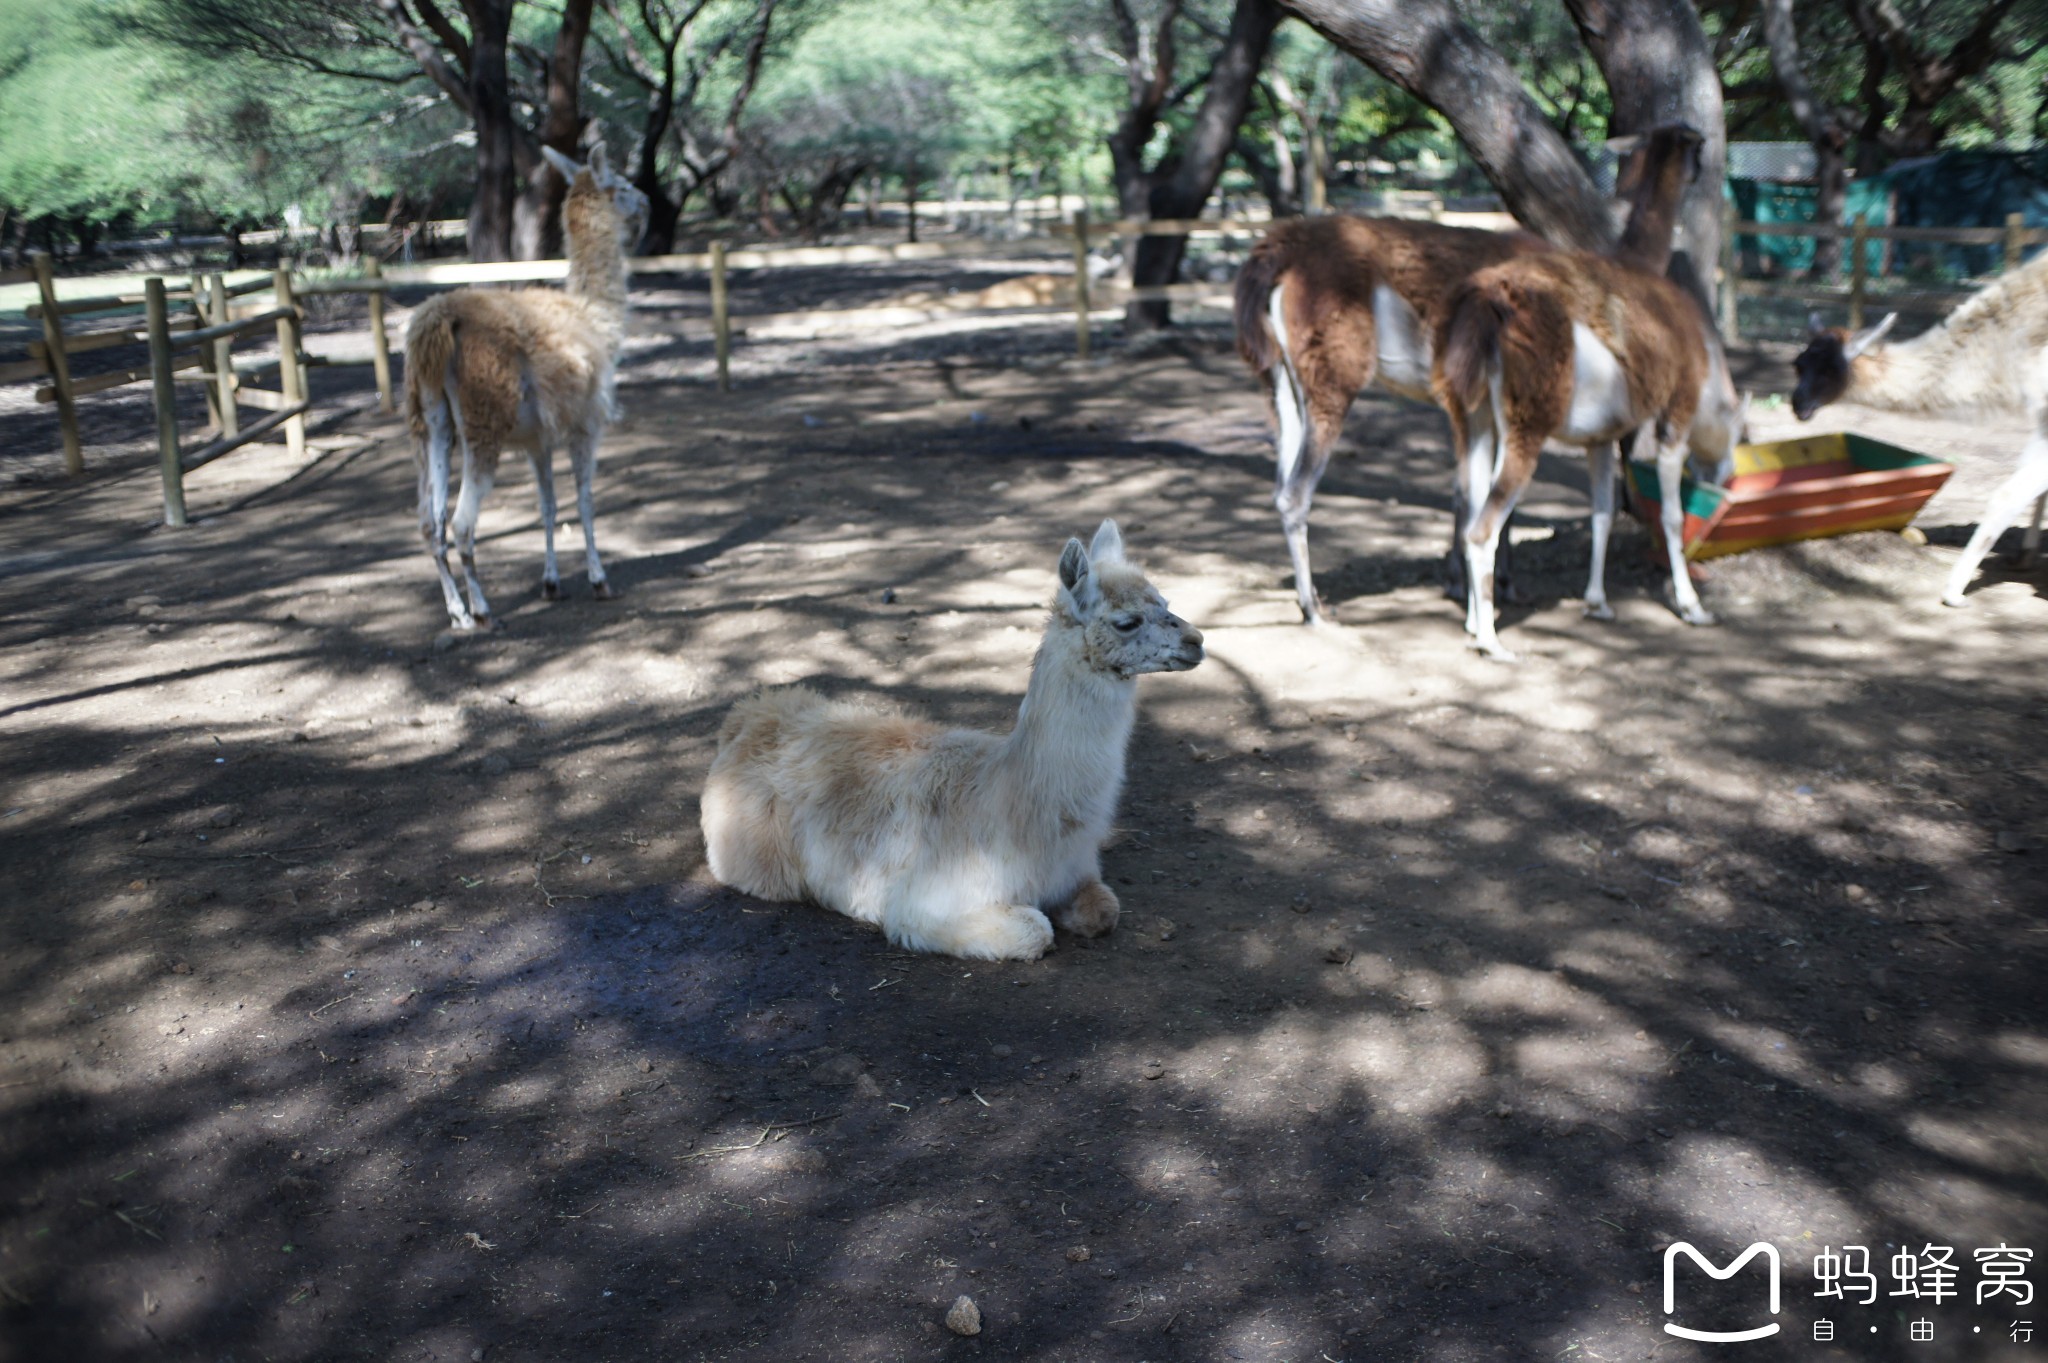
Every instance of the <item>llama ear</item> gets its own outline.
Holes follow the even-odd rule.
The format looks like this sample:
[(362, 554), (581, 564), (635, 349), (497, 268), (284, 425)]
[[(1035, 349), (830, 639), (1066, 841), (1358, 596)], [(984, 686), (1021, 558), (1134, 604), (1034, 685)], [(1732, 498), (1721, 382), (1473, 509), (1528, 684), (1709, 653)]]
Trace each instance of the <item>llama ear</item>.
[(1897, 320), (1898, 314), (1892, 311), (1874, 326), (1851, 337), (1844, 346), (1844, 358), (1854, 359), (1867, 351), (1883, 339)]
[(608, 173), (608, 158), (604, 142), (600, 139), (589, 148), (588, 163), (595, 178), (602, 184)]
[(566, 181), (573, 183), (577, 175), (583, 168), (579, 163), (552, 147), (544, 146), (540, 149), (543, 156)]
[(1099, 595), (1094, 579), (1088, 552), (1077, 538), (1070, 538), (1062, 551), (1058, 572), (1060, 583), (1059, 602), (1077, 623), (1095, 605)]
[(1828, 329), (1819, 311), (1809, 311), (1809, 335), (1815, 337), (1825, 334)]
[(1105, 519), (1100, 525), (1089, 548), (1088, 557), (1095, 563), (1120, 562), (1124, 560), (1124, 549), (1119, 528), (1113, 519)]

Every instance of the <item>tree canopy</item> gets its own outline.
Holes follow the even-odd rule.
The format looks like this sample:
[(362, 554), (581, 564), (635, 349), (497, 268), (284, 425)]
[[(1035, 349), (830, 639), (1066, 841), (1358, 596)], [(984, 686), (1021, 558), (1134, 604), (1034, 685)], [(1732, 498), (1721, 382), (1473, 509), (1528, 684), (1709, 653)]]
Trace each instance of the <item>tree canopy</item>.
[[(1294, 18), (1249, 48), (1250, 0), (625, 0), (90, 0), (76, 5), (0, 8), (0, 223), (56, 225), (82, 239), (132, 226), (237, 227), (276, 222), (294, 205), (310, 221), (349, 221), (400, 196), (411, 211), (472, 212), (472, 230), (505, 233), (505, 251), (542, 249), (548, 202), (537, 147), (605, 140), (656, 202), (656, 231), (670, 235), (684, 211), (775, 212), (804, 230), (826, 230), (860, 184), (886, 185), (893, 196), (976, 175), (984, 183), (1113, 195), (1135, 210), (1171, 186), (1263, 193), (1280, 212), (1316, 207), (1333, 176), (1473, 167), (1449, 117), (1416, 82), (1389, 79)], [(2048, 9), (2019, 0), (1702, 0), (1698, 14), (1725, 95), (1730, 138), (1813, 140), (1862, 172), (1940, 147), (2025, 144), (2048, 136)], [(1591, 10), (1634, 11), (1653, 0), (1598, 6), (1590, 0), (1443, 0), (1431, 10), (1503, 61), (1538, 119), (1579, 147), (1633, 116), (1610, 88)], [(1257, 60), (1249, 87), (1217, 101), (1214, 83), (1249, 55)], [(1331, 0), (1288, 13), (1365, 11), (1367, 0)], [(1235, 117), (1221, 145), (1202, 121)], [(487, 189), (504, 213), (476, 218)]]

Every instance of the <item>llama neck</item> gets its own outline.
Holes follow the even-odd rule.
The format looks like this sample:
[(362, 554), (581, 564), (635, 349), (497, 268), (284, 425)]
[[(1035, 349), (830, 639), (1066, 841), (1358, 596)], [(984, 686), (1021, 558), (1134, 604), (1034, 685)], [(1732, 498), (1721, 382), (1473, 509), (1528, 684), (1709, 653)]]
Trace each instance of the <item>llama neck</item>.
[(1652, 166), (1646, 183), (1633, 197), (1627, 222), (1611, 257), (1614, 261), (1661, 276), (1667, 272), (1673, 252), (1679, 207), (1687, 186), (1680, 157)]
[(581, 225), (572, 215), (568, 232), (569, 271), (566, 288), (571, 295), (583, 300), (616, 350), (624, 335), (627, 293), (626, 259), (618, 241), (617, 229), (606, 214), (595, 214), (596, 222)]
[(1657, 192), (1635, 203), (1612, 256), (1615, 261), (1658, 275), (1667, 272), (1673, 250), (1677, 216), (1678, 194), (1666, 191), (1660, 184)]
[(1062, 817), (1081, 817), (1089, 811), (1111, 809), (1123, 782), (1127, 747), (1135, 720), (1136, 684), (1090, 668), (1085, 660), (1080, 628), (1057, 616), (1046, 633), (1034, 661), (1031, 679), (1013, 731), (1003, 745), (999, 763), (1008, 780), (1015, 782), (1031, 806)]
[(1846, 400), (1893, 411), (1922, 412), (1977, 405), (1986, 397), (1988, 366), (1952, 363), (1953, 340), (1941, 328), (1911, 340), (1879, 348), (1852, 361)]

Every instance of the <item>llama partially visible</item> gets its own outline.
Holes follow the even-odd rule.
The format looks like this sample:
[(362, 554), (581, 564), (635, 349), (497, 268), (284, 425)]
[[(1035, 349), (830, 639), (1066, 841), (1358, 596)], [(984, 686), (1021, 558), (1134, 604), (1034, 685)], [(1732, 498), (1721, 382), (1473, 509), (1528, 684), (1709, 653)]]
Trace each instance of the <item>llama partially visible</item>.
[[(569, 261), (567, 289), (464, 289), (431, 299), (416, 311), (407, 330), (406, 408), (418, 462), (420, 529), (437, 568), (452, 626), (462, 631), (491, 625), (491, 612), (475, 568), (475, 525), (505, 449), (525, 451), (534, 471), (545, 542), (542, 595), (551, 600), (561, 595), (555, 548), (556, 506), (552, 473), (552, 450), (566, 444), (575, 481), (589, 580), (598, 599), (614, 596), (595, 545), (593, 481), (599, 438), (614, 414), (614, 366), (625, 328), (627, 255), (646, 225), (646, 196), (608, 168), (600, 145), (586, 167), (546, 147), (546, 158), (570, 184), (563, 206)], [(461, 490), (451, 510), (448, 495), (455, 449), (461, 454)], [(451, 542), (461, 556), (466, 602), (447, 561)]]
[(710, 871), (721, 882), (766, 900), (810, 900), (882, 929), (890, 941), (912, 949), (978, 959), (1036, 959), (1053, 941), (1053, 924), (1085, 937), (1109, 932), (1118, 920), (1119, 900), (1101, 880), (1099, 850), (1112, 828), (1135, 718), (1138, 675), (1189, 670), (1203, 661), (1202, 634), (1178, 617), (1125, 554), (1117, 526), (1104, 520), (1089, 547), (1070, 539), (1059, 560), (1056, 599), (1013, 730), (1007, 735), (947, 728), (868, 703), (827, 699), (802, 686), (766, 691), (735, 704), (724, 722), (701, 804)]
[(1842, 399), (1889, 410), (1920, 413), (1990, 411), (2024, 412), (2033, 428), (2022, 449), (2017, 469), (1992, 495), (1971, 538), (1946, 581), (1942, 600), (1950, 606), (1962, 606), (1977, 568), (1999, 536), (2033, 505), (2036, 513), (2024, 539), (2023, 562), (2038, 548), (2041, 505), (2048, 492), (2048, 250), (1997, 280), (1958, 307), (1941, 326), (1906, 342), (1883, 344), (1897, 314), (1859, 333), (1825, 328), (1813, 316), (1809, 343), (1793, 363), (1798, 377), (1793, 399), (1794, 413), (1804, 422), (1822, 406)]

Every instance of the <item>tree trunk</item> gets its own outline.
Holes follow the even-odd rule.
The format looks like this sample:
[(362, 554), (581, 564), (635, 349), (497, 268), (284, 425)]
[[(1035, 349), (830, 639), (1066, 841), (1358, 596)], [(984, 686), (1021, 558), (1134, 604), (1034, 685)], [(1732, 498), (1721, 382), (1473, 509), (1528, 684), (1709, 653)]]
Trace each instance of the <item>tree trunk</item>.
[(1721, 79), (1692, 0), (1565, 0), (1585, 42), (1605, 76), (1613, 105), (1609, 136), (1634, 135), (1671, 122), (1684, 122), (1703, 136), (1699, 175), (1681, 201), (1669, 276), (1695, 294), (1710, 317), (1715, 315), (1711, 278), (1719, 258), (1726, 161), (1726, 138)]
[(469, 89), (476, 134), (476, 185), (468, 219), (468, 251), (474, 261), (512, 260), (514, 205), (519, 189), (516, 147), (520, 132), (513, 115), (507, 60), (507, 47), (513, 0), (467, 0), (465, 8), (471, 21)]
[[(1274, 0), (1237, 0), (1226, 41), (1209, 75), (1203, 101), (1184, 142), (1169, 153), (1173, 166), (1171, 177), (1153, 184), (1147, 197), (1147, 215), (1154, 218), (1183, 218), (1197, 216), (1216, 186), (1225, 161), (1234, 144), (1282, 12)], [(1170, 284), (1177, 277), (1189, 238), (1182, 236), (1139, 238), (1131, 273), (1136, 287)], [(1171, 308), (1165, 301), (1133, 302), (1127, 308), (1126, 331), (1133, 332), (1169, 325)]]
[[(1848, 133), (1838, 117), (1816, 96), (1807, 77), (1798, 39), (1792, 0), (1764, 0), (1763, 29), (1774, 72), (1793, 116), (1815, 149), (1817, 194), (1815, 222), (1827, 225), (1839, 225), (1846, 192), (1846, 167), (1843, 155)], [(1819, 279), (1831, 276), (1840, 257), (1840, 242), (1832, 238), (1818, 239), (1809, 277)]]
[(568, 186), (538, 153), (538, 146), (547, 146), (573, 158), (579, 158), (583, 125), (579, 107), (583, 52), (591, 22), (594, 0), (566, 0), (548, 68), (547, 107), (536, 146), (523, 147), (520, 167), (525, 183), (515, 209), (514, 249), (518, 259), (559, 259), (565, 248), (559, 211)]
[(1442, 112), (1518, 221), (1556, 244), (1603, 252), (1618, 238), (1618, 227), (1588, 172), (1528, 94), (1507, 62), (1460, 20), (1450, 0), (1278, 0), (1282, 6), (1382, 75)]

